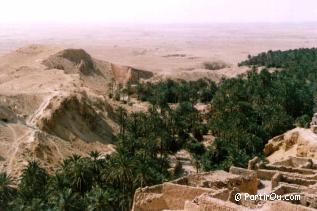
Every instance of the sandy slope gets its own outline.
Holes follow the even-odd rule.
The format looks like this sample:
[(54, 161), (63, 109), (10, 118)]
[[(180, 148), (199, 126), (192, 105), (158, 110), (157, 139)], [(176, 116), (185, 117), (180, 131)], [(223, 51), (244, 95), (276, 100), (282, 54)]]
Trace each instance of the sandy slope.
[[(132, 71), (133, 68), (122, 66), (113, 69), (111, 63), (95, 59), (81, 49), (63, 49), (39, 45), (32, 45), (12, 52), (0, 58), (0, 171), (5, 170), (17, 178), (21, 170), (28, 160), (39, 160), (48, 170), (52, 170), (59, 162), (72, 154), (86, 155), (95, 149), (105, 153), (113, 152), (114, 135), (117, 131), (116, 119), (111, 105), (107, 102), (106, 97), (109, 83), (118, 79), (116, 71), (120, 72), (120, 78), (127, 80), (132, 80), (137, 70)], [(146, 77), (148, 73), (142, 72)]]

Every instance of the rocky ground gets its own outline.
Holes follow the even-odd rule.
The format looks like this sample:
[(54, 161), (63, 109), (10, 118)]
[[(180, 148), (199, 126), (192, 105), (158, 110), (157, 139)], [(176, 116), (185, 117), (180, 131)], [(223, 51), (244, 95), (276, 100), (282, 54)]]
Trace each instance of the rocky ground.
[(135, 74), (142, 78), (152, 77), (152, 73), (144, 71), (139, 71), (127, 66), (120, 66), (94, 59), (82, 49), (63, 49), (39, 45), (32, 45), (27, 47), (19, 49), (0, 58), (0, 171), (6, 171), (16, 178), (28, 160), (38, 160), (49, 170), (53, 170), (56, 165), (63, 159), (73, 154), (86, 155), (90, 152), (96, 150), (106, 153), (111, 153), (114, 149), (113, 143), (117, 128), (116, 119), (114, 113), (115, 105), (108, 102), (107, 97), (110, 82), (124, 83), (135, 80)]

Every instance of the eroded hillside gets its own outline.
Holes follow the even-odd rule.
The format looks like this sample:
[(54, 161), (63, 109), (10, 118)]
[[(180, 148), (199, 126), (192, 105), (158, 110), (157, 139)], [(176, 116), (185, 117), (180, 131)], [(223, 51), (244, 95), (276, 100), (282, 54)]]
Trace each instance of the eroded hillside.
[(136, 79), (136, 74), (139, 78), (146, 77), (151, 77), (152, 73), (145, 71), (139, 72), (130, 67), (120, 66), (92, 58), (88, 53), (81, 49), (62, 49), (38, 45), (33, 45), (15, 51), (0, 58), (0, 171), (5, 171), (14, 177), (18, 176), (21, 170), (29, 160), (37, 160), (49, 170), (53, 170), (58, 163), (72, 154), (86, 155), (92, 151), (97, 150), (103, 153), (111, 153), (114, 149), (113, 142), (118, 129), (114, 112), (114, 106), (109, 104), (106, 97), (109, 85), (113, 81), (120, 83)]

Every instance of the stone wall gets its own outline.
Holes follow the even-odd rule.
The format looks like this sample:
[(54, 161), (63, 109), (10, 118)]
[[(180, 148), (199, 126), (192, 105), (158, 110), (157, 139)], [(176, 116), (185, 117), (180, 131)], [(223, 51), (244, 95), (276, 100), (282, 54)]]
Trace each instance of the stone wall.
[(260, 210), (265, 211), (276, 211), (280, 210), (289, 211), (311, 211), (315, 210), (307, 207), (297, 205), (283, 201), (270, 201), (266, 203)]
[(273, 165), (278, 165), (282, 166), (295, 167), (297, 168), (302, 166), (306, 164), (310, 159), (311, 158), (304, 158), (306, 157), (300, 158), (302, 157), (296, 157), (290, 156), (290, 157), (284, 160), (275, 162), (274, 161)]
[(215, 198), (207, 197), (203, 196), (205, 197), (199, 197), (197, 200), (193, 201), (186, 201), (184, 208), (184, 211), (215, 211), (213, 210), (222, 211), (237, 211), (241, 210), (242, 211), (241, 207), (233, 203), (225, 201), (220, 200)]
[(134, 198), (134, 202), (133, 211), (157, 211), (165, 209), (177, 210), (178, 209), (183, 209), (186, 200), (192, 200), (196, 197), (204, 193), (208, 192), (212, 192), (213, 190), (205, 188), (187, 186), (170, 183), (164, 183), (161, 185), (151, 187), (147, 187), (142, 189), (138, 189), (135, 194)]
[(229, 171), (230, 173), (235, 174), (241, 176), (241, 179), (237, 186), (241, 192), (246, 193), (252, 194), (256, 194), (257, 192), (259, 182), (258, 179), (256, 172), (256, 171), (240, 168), (232, 166)]
[[(265, 164), (257, 158), (249, 161), (249, 169), (245, 169), (232, 166), (228, 172), (222, 171), (217, 171), (195, 174), (180, 178), (174, 181), (157, 186), (137, 190), (134, 201), (134, 211), (154, 211), (163, 210), (168, 211), (172, 210), (185, 211), (230, 211), (236, 210), (253, 211), (251, 210), (264, 211), (286, 210), (295, 211), (307, 211), (317, 207), (317, 171), (313, 169), (305, 168), (308, 160), (299, 158), (290, 158), (283, 161), (272, 164)], [(237, 193), (241, 193), (242, 197), (248, 193), (254, 195), (258, 193), (258, 187), (262, 184), (260, 191), (267, 194), (274, 193), (278, 195), (290, 195), (301, 194), (301, 201), (262, 201), (259, 199), (256, 201), (247, 200), (235, 201), (234, 196)]]

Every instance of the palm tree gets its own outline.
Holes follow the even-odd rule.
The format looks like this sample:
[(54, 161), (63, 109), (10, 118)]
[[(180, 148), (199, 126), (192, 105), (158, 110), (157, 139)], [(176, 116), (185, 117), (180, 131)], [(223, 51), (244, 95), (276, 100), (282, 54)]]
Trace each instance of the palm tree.
[(67, 171), (66, 172), (66, 177), (67, 175), (70, 179), (73, 190), (75, 190), (82, 194), (84, 194), (88, 189), (89, 191), (92, 185), (93, 175), (93, 174), (92, 170), (89, 165), (89, 164), (86, 160), (82, 158), (78, 158), (78, 156), (74, 155), (71, 157), (72, 161)]
[(110, 88), (110, 92), (111, 96), (114, 96), (114, 91), (116, 84), (115, 79), (111, 79), (111, 81), (108, 85)]
[(151, 184), (156, 179), (154, 173), (155, 175), (155, 164), (152, 159), (146, 155), (146, 152), (140, 152), (140, 154), (137, 158), (137, 164), (135, 168), (135, 170), (134, 183), (138, 186), (143, 187)]
[(120, 107), (115, 111), (118, 113), (119, 119), (120, 130), (120, 134), (124, 136), (126, 125), (127, 113), (125, 109), (121, 107)]
[(133, 186), (133, 170), (135, 169), (135, 165), (134, 160), (127, 156), (123, 153), (118, 153), (114, 155), (113, 156), (103, 174), (106, 180), (107, 181), (115, 187), (116, 187), (120, 188), (123, 195), (126, 200), (125, 202), (127, 206), (122, 206), (122, 208), (126, 207), (130, 208), (132, 204)]
[(110, 202), (112, 199), (110, 194), (106, 191), (99, 187), (95, 187), (87, 194), (86, 195), (85, 200), (86, 198), (87, 210), (90, 211), (109, 211), (116, 210), (111, 206)]
[(74, 210), (74, 211), (79, 210), (84, 210), (83, 207), (83, 205), (77, 193), (72, 192), (72, 190), (70, 189), (65, 189), (56, 194), (52, 195), (52, 196), (50, 199), (51, 205), (52, 203), (53, 210), (59, 211), (63, 211)]
[(26, 167), (22, 172), (21, 180), (19, 186), (19, 191), (22, 197), (23, 198), (27, 201), (32, 201), (33, 198), (44, 198), (42, 197), (46, 195), (46, 188), (48, 177), (49, 177), (47, 173), (44, 169), (39, 166), (38, 162), (34, 161), (30, 161)]
[(99, 157), (100, 159), (101, 153), (97, 151), (93, 151), (92, 152), (91, 151), (89, 155), (95, 162)]
[(77, 154), (73, 154), (73, 155), (69, 157), (69, 160), (73, 162), (76, 162), (81, 159), (81, 156)]
[(66, 188), (64, 187), (70, 187), (70, 182), (71, 184), (70, 178), (65, 176), (65, 174), (59, 172), (55, 172), (57, 173), (53, 176), (51, 178), (49, 182), (49, 190), (51, 194), (56, 194), (60, 191), (62, 191)]
[(0, 210), (4, 210), (7, 208), (8, 202), (12, 200), (14, 197), (16, 191), (15, 190), (12, 186), (12, 178), (4, 172), (1, 172), (0, 175)]
[(105, 163), (105, 159), (103, 158), (101, 158), (101, 153), (97, 151), (92, 151), (90, 154), (91, 161), (92, 165), (89, 167), (92, 169), (92, 173), (93, 181), (94, 185), (99, 184), (97, 185), (101, 185), (102, 181), (102, 177), (101, 173)]
[(34, 198), (31, 202), (30, 204), (27, 204), (19, 208), (22, 210), (31, 211), (45, 210), (48, 210), (47, 202), (46, 204), (42, 199), (36, 198)]

